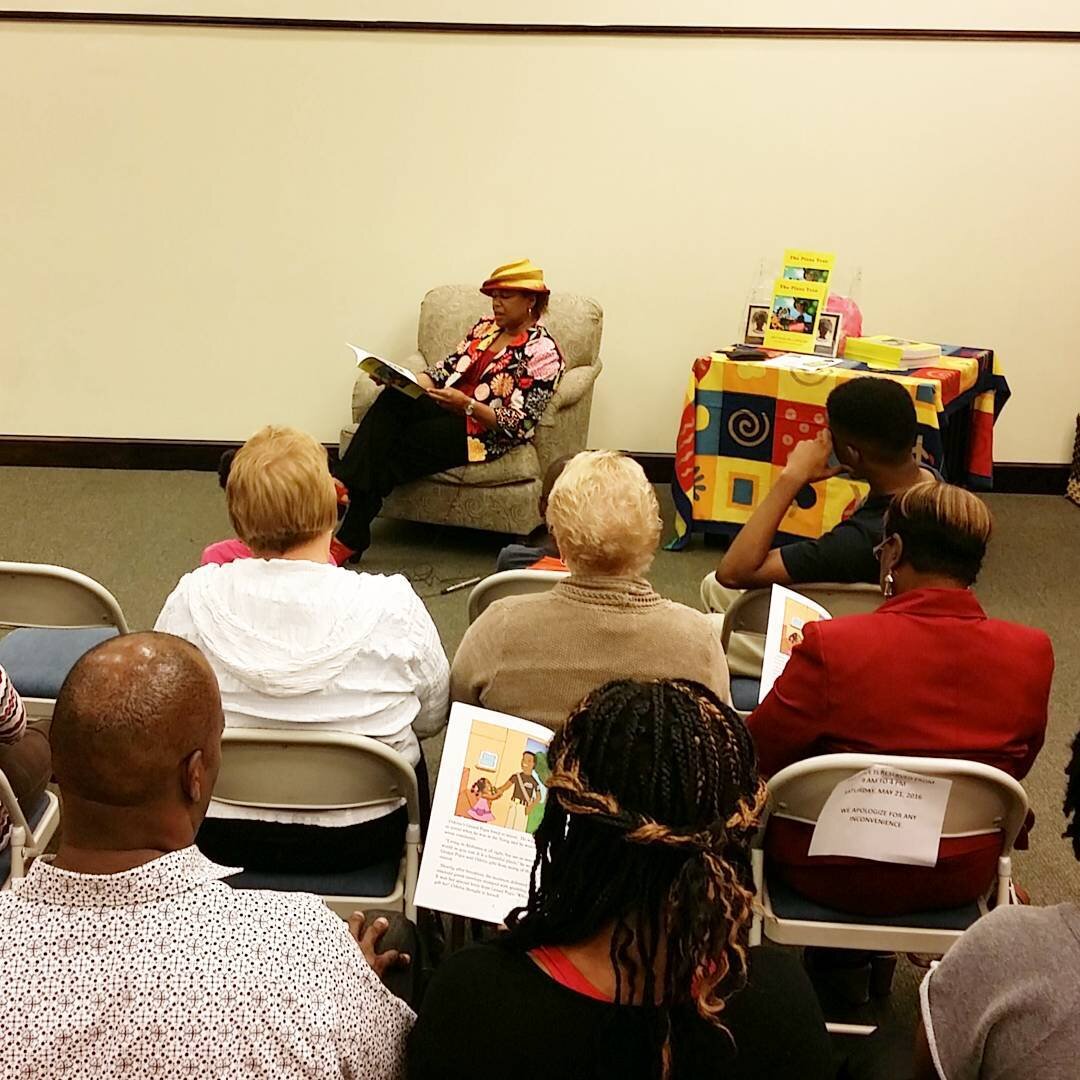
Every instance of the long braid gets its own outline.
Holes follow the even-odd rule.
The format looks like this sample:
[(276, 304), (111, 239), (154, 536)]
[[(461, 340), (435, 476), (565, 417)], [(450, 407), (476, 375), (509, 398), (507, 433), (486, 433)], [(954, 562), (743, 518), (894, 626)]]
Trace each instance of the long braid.
[(612, 926), (609, 954), (614, 974), (616, 1002), (660, 1004), (656, 1076), (669, 1077), (672, 1066), (670, 1007), (691, 1004), (703, 1019), (722, 1029), (725, 1000), (746, 982), (747, 932), (752, 913), (749, 843), (765, 799), (751, 738), (740, 718), (702, 685), (686, 681), (618, 682), (591, 693), (553, 737), (549, 750), (549, 802), (535, 834), (537, 853), (527, 904), (508, 915), (509, 943), (523, 949), (582, 941)]

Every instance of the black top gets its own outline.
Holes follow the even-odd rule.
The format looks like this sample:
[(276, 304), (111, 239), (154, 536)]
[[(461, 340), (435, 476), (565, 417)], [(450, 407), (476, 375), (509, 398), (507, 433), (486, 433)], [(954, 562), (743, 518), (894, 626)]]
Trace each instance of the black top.
[[(438, 970), (430, 984), (408, 1046), (408, 1080), (482, 1080), (491, 1074), (509, 1080), (546, 1076), (559, 1080), (587, 1079), (648, 1080), (653, 1076), (660, 1029), (658, 1009), (618, 1005), (587, 998), (555, 982), (526, 955), (501, 944), (485, 944), (454, 953)], [(832, 1075), (829, 1043), (821, 1011), (804, 969), (794, 955), (773, 948), (752, 948), (748, 987), (730, 999), (723, 1013), (732, 1038), (703, 1021), (688, 1006), (672, 1013), (673, 1077), (688, 1078), (824, 1080)]]
[(851, 516), (818, 539), (794, 542), (779, 548), (781, 558), (793, 584), (820, 582), (850, 583), (861, 582), (877, 584), (879, 580), (879, 566), (872, 549), (883, 540), (883, 517), (892, 500), (892, 495), (869, 496)]

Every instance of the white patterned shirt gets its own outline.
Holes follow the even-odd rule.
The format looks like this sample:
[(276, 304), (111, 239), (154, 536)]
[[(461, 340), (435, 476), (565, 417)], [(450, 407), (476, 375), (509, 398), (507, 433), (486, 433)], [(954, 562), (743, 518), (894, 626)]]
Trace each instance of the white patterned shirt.
[(416, 1016), (378, 980), (342, 921), (312, 895), (233, 889), (220, 880), (236, 871), (209, 861), (193, 846), (116, 875), (85, 875), (58, 869), (39, 858), (12, 891), (0, 894), (0, 957), (4, 1002), (0, 1015), (0, 1075), (7, 1080), (53, 1080), (57, 1078), (159, 1078), (163, 1080), (208, 1080), (238, 1077), (283, 1080), (379, 1080), (404, 1076), (405, 1040)]

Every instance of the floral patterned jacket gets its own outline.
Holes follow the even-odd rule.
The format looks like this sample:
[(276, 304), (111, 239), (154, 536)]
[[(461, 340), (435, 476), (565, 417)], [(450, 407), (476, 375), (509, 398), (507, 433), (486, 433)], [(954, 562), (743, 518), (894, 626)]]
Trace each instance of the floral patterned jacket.
[[(493, 460), (534, 436), (536, 424), (554, 395), (565, 365), (557, 344), (544, 326), (538, 323), (515, 337), (488, 365), (473, 395), (475, 400), (495, 410), (497, 424), (489, 431), (473, 417), (466, 417), (469, 463)], [(436, 387), (452, 387), (499, 334), (499, 327), (493, 319), (487, 318), (476, 323), (467, 336), (445, 360), (425, 370)]]

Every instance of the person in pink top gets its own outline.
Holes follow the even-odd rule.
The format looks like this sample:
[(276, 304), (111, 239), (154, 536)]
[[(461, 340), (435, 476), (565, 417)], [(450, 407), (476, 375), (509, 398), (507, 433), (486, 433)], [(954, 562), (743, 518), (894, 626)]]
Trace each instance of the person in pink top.
[[(212, 563), (222, 565), (241, 559), (253, 558), (252, 550), (239, 538), (230, 538), (212, 543), (204, 548), (200, 561), (200, 566)], [(218, 473), (220, 487), (225, 491), (236, 450), (231, 449), (224, 452), (219, 462)], [(341, 482), (335, 481), (339, 504), (339, 508), (348, 502), (347, 492)]]
[(252, 557), (251, 549), (239, 539), (233, 538), (215, 542), (204, 548), (200, 561), (200, 565), (215, 564), (227, 564), (239, 559), (246, 559)]
[[(200, 561), (200, 566), (210, 564), (227, 564), (239, 559), (252, 558), (252, 552), (245, 543), (237, 538), (229, 538), (212, 543), (204, 548)], [(219, 484), (222, 490), (226, 489), (232, 463), (236, 453), (235, 448), (224, 452), (219, 460), (218, 471)]]

